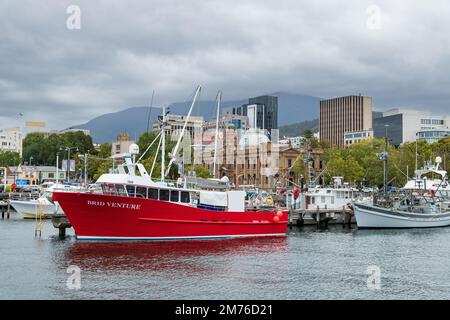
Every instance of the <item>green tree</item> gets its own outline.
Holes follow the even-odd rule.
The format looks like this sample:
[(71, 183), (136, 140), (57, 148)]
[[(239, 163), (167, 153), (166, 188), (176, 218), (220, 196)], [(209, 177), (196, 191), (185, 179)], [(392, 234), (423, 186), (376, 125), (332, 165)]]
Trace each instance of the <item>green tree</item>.
[(352, 182), (357, 182), (361, 181), (364, 176), (364, 170), (355, 159), (351, 156), (349, 156), (345, 159), (341, 157), (335, 157), (331, 158), (327, 165), (327, 170), (325, 174), (327, 181), (331, 181), (333, 177), (339, 176), (343, 177), (345, 182), (354, 183)]
[[(158, 138), (153, 144), (151, 148), (146, 153), (141, 161), (150, 175), (151, 168), (155, 157), (157, 157), (152, 177), (157, 179), (160, 178), (161, 174), (162, 163), (161, 158), (162, 160), (161, 146), (157, 155), (156, 153), (160, 138)], [(139, 138), (137, 142), (140, 150), (141, 156), (158, 135), (158, 133), (154, 132), (144, 132)], [(165, 170), (167, 170), (167, 166), (170, 160), (169, 152), (172, 152), (175, 146), (176, 142), (173, 137), (167, 136), (165, 138), (165, 151), (166, 149), (165, 158)], [(168, 178), (172, 179), (176, 179), (178, 176), (178, 166), (174, 163), (171, 167)], [(181, 154), (181, 149), (178, 153)]]
[(211, 174), (209, 170), (203, 166), (201, 165), (196, 165), (194, 166), (194, 170), (195, 172), (197, 177), (206, 178), (210, 178), (211, 176)]
[(302, 174), (305, 178), (306, 176), (306, 166), (304, 161), (304, 157), (301, 155), (297, 157), (297, 158), (294, 162), (293, 167), (292, 165), (292, 170), (297, 178), (301, 176)]
[(100, 158), (107, 158), (111, 156), (112, 154), (112, 144), (110, 143), (103, 143), (102, 145), (101, 143), (99, 150), (94, 153)]
[(308, 140), (312, 138), (314, 136), (314, 132), (310, 129), (305, 129), (303, 132), (303, 136)]
[(20, 165), (22, 160), (19, 153), (15, 152), (5, 151), (7, 152), (0, 152), (0, 167), (15, 166)]
[(27, 161), (32, 157), (36, 163), (41, 163), (42, 161), (40, 153), (43, 147), (43, 143), (45, 139), (43, 134), (41, 133), (29, 133), (23, 140), (22, 144), (23, 150), (22, 154), (25, 161)]
[[(47, 138), (41, 133), (31, 133), (26, 136), (23, 141), (23, 157), (26, 162), (32, 156), (34, 164), (49, 165), (56, 165), (56, 153), (60, 152), (60, 160), (67, 156), (59, 150), (62, 148), (68, 147), (73, 148), (78, 148), (78, 153), (82, 154), (87, 153), (96, 153), (92, 142), (92, 138), (80, 131), (76, 132), (67, 132), (63, 134), (50, 134)], [(74, 155), (72, 159), (76, 158), (76, 152), (72, 150), (71, 154)]]

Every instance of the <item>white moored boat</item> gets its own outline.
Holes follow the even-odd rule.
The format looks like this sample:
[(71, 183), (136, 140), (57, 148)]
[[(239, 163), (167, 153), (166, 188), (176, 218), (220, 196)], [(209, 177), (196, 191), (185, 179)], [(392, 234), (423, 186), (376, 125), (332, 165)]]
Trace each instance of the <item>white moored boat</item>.
[[(442, 163), (442, 157), (436, 157), (435, 164), (434, 166), (431, 161), (426, 164), (423, 168), (415, 171), (415, 178), (408, 180), (402, 190), (425, 190), (429, 192), (436, 193), (436, 195), (446, 197), (450, 197), (450, 184), (448, 180), (447, 171), (440, 168), (440, 164)], [(432, 176), (436, 176), (439, 178), (426, 178), (431, 175)]]
[(33, 219), (40, 216), (43, 218), (51, 218), (52, 215), (57, 214), (64, 214), (62, 209), (56, 201), (55, 203), (52, 199), (53, 191), (58, 190), (75, 191), (79, 191), (80, 187), (73, 186), (69, 185), (58, 185), (54, 184), (45, 191), (38, 199), (34, 200), (10, 200), (11, 206), (25, 219)]

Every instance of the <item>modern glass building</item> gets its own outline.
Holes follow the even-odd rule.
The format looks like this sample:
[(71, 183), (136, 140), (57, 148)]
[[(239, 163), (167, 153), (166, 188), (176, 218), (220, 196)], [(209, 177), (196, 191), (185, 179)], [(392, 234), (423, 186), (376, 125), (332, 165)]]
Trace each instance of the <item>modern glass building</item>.
[[(263, 96), (255, 97), (249, 99), (249, 103), (232, 109), (232, 113), (236, 115), (247, 116), (249, 117), (249, 127), (253, 127), (261, 129), (266, 129), (270, 138), (270, 133), (272, 129), (278, 129), (278, 97), (274, 96), (265, 95)], [(252, 110), (255, 114), (250, 114), (248, 110)]]

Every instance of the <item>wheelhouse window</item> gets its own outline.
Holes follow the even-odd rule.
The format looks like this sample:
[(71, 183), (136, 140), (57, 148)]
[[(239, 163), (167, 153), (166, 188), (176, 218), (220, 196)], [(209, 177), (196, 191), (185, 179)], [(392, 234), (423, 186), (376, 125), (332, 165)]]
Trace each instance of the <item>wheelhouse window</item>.
[(163, 201), (169, 201), (169, 190), (161, 189), (159, 193), (159, 199)]
[(148, 198), (151, 199), (158, 200), (158, 189), (149, 188), (148, 191)]
[(114, 184), (109, 184), (105, 183), (104, 185), (103, 183), (103, 192), (107, 194), (116, 194), (116, 189)]
[(184, 203), (189, 203), (190, 201), (190, 197), (189, 192), (183, 191), (181, 191), (181, 202)]
[(127, 195), (126, 191), (124, 186), (119, 184), (116, 184), (115, 186), (116, 190), (119, 195)]
[(136, 197), (146, 198), (147, 196), (147, 188), (143, 187), (136, 187)]
[(129, 197), (135, 197), (135, 186), (129, 185), (127, 185), (126, 188), (127, 192)]
[(173, 202), (178, 202), (179, 200), (179, 191), (177, 190), (171, 190), (170, 193), (170, 201)]

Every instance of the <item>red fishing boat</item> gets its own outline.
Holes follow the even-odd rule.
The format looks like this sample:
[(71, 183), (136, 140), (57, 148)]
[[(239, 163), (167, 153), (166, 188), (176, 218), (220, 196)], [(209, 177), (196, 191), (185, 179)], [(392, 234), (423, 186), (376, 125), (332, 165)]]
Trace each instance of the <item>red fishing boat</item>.
[(158, 183), (144, 183), (144, 177), (121, 174), (105, 174), (97, 181), (102, 187), (102, 193), (75, 192), (57, 192), (53, 193), (53, 199), (59, 202), (76, 233), (78, 239), (99, 240), (152, 240), (218, 238), (260, 236), (286, 236), (286, 228), (288, 221), (288, 212), (275, 210), (263, 211), (245, 210), (245, 191), (212, 191), (192, 190), (168, 186)]
[[(219, 189), (209, 186), (207, 190), (186, 184), (186, 180), (176, 183), (165, 182), (165, 178), (175, 157), (169, 162), (167, 172), (162, 162), (161, 181), (153, 181), (151, 177), (154, 165), (149, 175), (141, 163), (134, 158), (140, 153), (137, 145), (131, 145), (129, 154), (124, 154), (125, 163), (117, 167), (114, 172), (102, 175), (97, 182), (101, 187), (100, 192), (53, 192), (53, 200), (58, 202), (75, 230), (78, 239), (97, 240), (161, 240), (219, 238), (265, 236), (285, 236), (288, 219), (288, 211), (282, 211), (275, 207), (252, 209), (246, 208), (246, 191), (234, 191), (230, 188)], [(172, 154), (176, 155), (196, 98), (200, 90), (199, 86), (179, 139)], [(148, 151), (154, 142), (159, 138), (162, 149), (162, 159), (165, 159), (165, 134), (163, 129), (144, 153)], [(217, 186), (223, 187), (223, 180), (213, 179)], [(161, 128), (165, 128), (165, 110), (163, 110), (162, 124)]]

